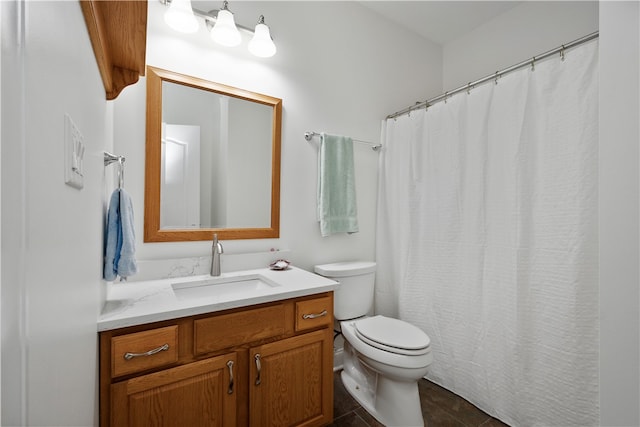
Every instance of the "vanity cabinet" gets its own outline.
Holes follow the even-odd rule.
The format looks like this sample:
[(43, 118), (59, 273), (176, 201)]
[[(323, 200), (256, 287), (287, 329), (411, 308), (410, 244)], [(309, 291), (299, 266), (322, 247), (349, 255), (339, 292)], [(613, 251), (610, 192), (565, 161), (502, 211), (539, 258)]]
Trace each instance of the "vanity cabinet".
[(320, 425), (331, 421), (332, 417), (327, 420), (323, 406), (324, 400), (322, 383), (327, 374), (323, 366), (323, 353), (325, 345), (325, 331), (317, 331), (252, 348), (250, 352), (251, 367), (250, 372), (250, 423), (251, 427), (266, 426)]
[(100, 421), (103, 426), (319, 426), (331, 423), (333, 412), (333, 292), (327, 292), (275, 302), (108, 331), (100, 332)]
[(113, 384), (111, 388), (112, 416), (112, 425), (123, 427), (174, 426), (235, 426), (236, 404), (236, 396), (233, 392), (233, 383), (231, 373), (236, 360), (236, 354), (231, 354), (220, 356), (133, 378)]

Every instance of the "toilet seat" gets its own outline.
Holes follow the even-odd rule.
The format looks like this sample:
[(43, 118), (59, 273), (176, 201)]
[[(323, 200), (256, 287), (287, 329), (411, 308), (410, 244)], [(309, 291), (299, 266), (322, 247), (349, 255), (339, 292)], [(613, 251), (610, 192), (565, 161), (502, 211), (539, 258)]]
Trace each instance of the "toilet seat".
[[(355, 321), (344, 321), (340, 323), (341, 328), (345, 341), (345, 346), (348, 344), (356, 350), (359, 359), (366, 360), (365, 364), (375, 369), (381, 369), (385, 372), (389, 373), (389, 370), (400, 371), (411, 376), (418, 370), (424, 370), (433, 360), (433, 356), (431, 352), (431, 348), (427, 347), (423, 354), (412, 355), (399, 353), (398, 350), (387, 345), (388, 349), (383, 349), (380, 343), (375, 343), (375, 346), (370, 344), (359, 337), (354, 324), (365, 319)], [(384, 368), (375, 368), (373, 365), (384, 365)], [(421, 374), (417, 378), (425, 374)]]
[(368, 345), (379, 349), (397, 354), (412, 356), (416, 356), (423, 355), (430, 352), (430, 338), (421, 330), (415, 326), (401, 320), (378, 315), (353, 322), (356, 337)]

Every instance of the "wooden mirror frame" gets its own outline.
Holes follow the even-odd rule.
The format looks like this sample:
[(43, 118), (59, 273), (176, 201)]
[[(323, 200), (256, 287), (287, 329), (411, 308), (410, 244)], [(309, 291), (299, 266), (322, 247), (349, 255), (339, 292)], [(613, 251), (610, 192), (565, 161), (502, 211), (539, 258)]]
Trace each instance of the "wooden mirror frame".
[[(279, 238), (281, 137), (282, 103), (281, 99), (240, 89), (153, 67), (147, 65), (146, 140), (145, 180), (144, 232), (144, 242), (166, 242), (211, 240), (215, 233), (220, 240)], [(234, 228), (160, 229), (161, 160), (162, 93), (162, 81), (172, 82), (273, 107), (272, 143), (271, 223), (269, 228)]]

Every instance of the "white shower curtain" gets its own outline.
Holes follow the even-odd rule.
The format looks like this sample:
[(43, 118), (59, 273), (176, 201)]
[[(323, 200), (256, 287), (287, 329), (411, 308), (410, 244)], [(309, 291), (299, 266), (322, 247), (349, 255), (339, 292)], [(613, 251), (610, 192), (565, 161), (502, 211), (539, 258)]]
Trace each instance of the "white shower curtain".
[(591, 426), (599, 423), (598, 384), (598, 255), (597, 251), (598, 43), (593, 41), (567, 52), (565, 60), (553, 58), (499, 78), (498, 84), (489, 83), (425, 109), (383, 123), (384, 150), (381, 154), (377, 238), (376, 312), (401, 318), (422, 328), (431, 338), (434, 360), (427, 378), (459, 394), (492, 415), (513, 426)]

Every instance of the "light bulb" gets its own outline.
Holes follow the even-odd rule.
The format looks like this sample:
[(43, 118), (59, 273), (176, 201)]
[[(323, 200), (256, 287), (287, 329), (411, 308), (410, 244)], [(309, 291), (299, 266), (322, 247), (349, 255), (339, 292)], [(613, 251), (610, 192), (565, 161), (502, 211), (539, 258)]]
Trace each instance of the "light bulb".
[(251, 53), (259, 57), (272, 57), (276, 52), (276, 47), (271, 37), (269, 27), (264, 22), (264, 18), (262, 15), (259, 21), (255, 28), (254, 36), (249, 43), (248, 48)]
[(191, 4), (191, 0), (172, 0), (168, 10), (165, 12), (164, 17), (165, 22), (173, 29), (179, 32), (186, 33), (193, 33), (197, 31), (199, 27), (199, 23), (193, 13)]
[(211, 38), (216, 42), (222, 45), (230, 47), (237, 46), (241, 41), (241, 36), (235, 24), (234, 17), (232, 13), (225, 8), (218, 12), (215, 24), (211, 32)]

